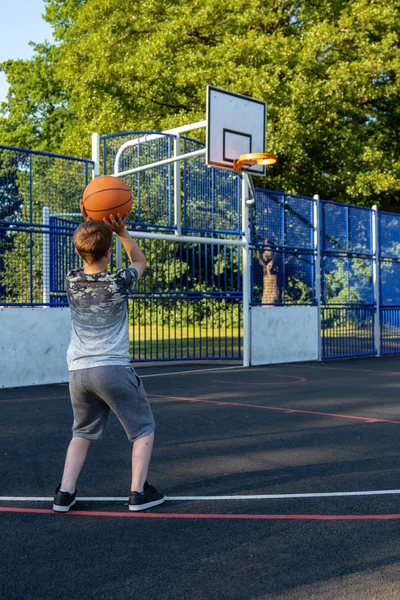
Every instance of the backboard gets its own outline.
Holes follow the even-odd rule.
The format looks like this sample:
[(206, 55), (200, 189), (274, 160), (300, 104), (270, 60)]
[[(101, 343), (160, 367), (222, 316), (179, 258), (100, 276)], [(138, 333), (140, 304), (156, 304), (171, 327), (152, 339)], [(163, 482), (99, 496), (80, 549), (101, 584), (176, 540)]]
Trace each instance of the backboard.
[[(266, 144), (266, 106), (265, 102), (230, 92), (211, 86), (207, 86), (207, 150), (206, 159), (207, 165), (233, 170), (235, 160), (242, 154), (265, 152)], [(266, 170), (265, 166), (254, 165), (244, 167), (243, 170), (252, 174), (265, 175)]]

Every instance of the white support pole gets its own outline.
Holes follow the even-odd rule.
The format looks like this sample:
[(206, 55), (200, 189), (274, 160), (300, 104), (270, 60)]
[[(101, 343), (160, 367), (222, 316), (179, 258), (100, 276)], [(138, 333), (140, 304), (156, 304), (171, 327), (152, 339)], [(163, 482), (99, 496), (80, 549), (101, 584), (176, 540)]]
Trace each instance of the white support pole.
[[(173, 177), (174, 185), (174, 191), (173, 195), (174, 199), (174, 217), (176, 229), (175, 231), (176, 235), (181, 235), (182, 231), (181, 224), (181, 169), (180, 162), (178, 161), (174, 163), (174, 179)], [(179, 133), (174, 140), (174, 157), (178, 157), (180, 154), (180, 147), (181, 139)]]
[(198, 129), (203, 128), (207, 126), (207, 120), (204, 120), (190, 124), (185, 125), (174, 128), (169, 129), (162, 132), (164, 134), (168, 134), (175, 135), (184, 133)]
[(320, 198), (318, 194), (313, 197), (315, 201), (313, 209), (314, 219), (314, 237), (315, 259), (315, 294), (317, 301), (318, 329), (319, 327), (318, 344), (318, 360), (320, 361), (322, 357), (321, 344), (321, 337), (322, 333), (321, 328), (321, 255), (321, 234), (320, 211)]
[(191, 243), (196, 243), (210, 245), (221, 245), (239, 247), (245, 247), (247, 244), (247, 240), (243, 239), (239, 240), (230, 239), (208, 238), (192, 236), (187, 235), (183, 236), (169, 234), (146, 232), (148, 231), (133, 231), (128, 231), (133, 238), (154, 239), (170, 241), (178, 243), (180, 242)]
[(201, 155), (206, 153), (206, 149), (205, 148), (182, 155), (166, 159), (145, 165), (141, 166), (135, 168), (120, 172), (115, 170), (112, 176), (117, 177), (121, 177), (130, 174), (146, 171), (153, 168), (170, 164), (197, 156)]
[(244, 233), (244, 242), (242, 255), (243, 259), (243, 273), (242, 278), (243, 300), (243, 367), (249, 367), (251, 360), (251, 323), (250, 304), (251, 300), (250, 296), (251, 286), (251, 252), (249, 246), (250, 233), (249, 222), (249, 210), (248, 206), (249, 196), (249, 191), (248, 174), (242, 173), (241, 190), (242, 224), (242, 229)]
[(92, 137), (92, 161), (94, 162), (93, 173), (93, 179), (99, 176), (100, 170), (100, 139), (99, 134), (93, 132)]
[(373, 255), (372, 270), (373, 279), (374, 299), (376, 309), (375, 316), (374, 329), (375, 347), (377, 356), (381, 356), (381, 326), (380, 303), (380, 275), (379, 252), (379, 223), (378, 221), (379, 217), (377, 205), (372, 206), (372, 251)]
[(42, 245), (42, 273), (43, 277), (42, 282), (42, 300), (45, 308), (48, 308), (50, 304), (50, 231), (49, 227), (50, 221), (50, 211), (49, 207), (43, 207), (42, 212), (42, 224), (45, 226), (42, 230), (43, 234)]

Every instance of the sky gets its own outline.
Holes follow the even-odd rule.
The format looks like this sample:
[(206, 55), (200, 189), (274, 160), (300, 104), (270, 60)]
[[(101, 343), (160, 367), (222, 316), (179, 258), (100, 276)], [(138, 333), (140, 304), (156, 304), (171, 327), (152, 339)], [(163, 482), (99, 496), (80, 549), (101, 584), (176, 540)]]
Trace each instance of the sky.
[[(52, 37), (51, 27), (42, 17), (45, 11), (45, 6), (43, 0), (0, 0), (0, 62), (10, 59), (29, 59), (32, 55), (32, 49), (29, 45), (30, 40), (40, 44), (46, 40), (51, 41)], [(4, 73), (0, 73), (0, 102), (5, 101), (8, 87)]]

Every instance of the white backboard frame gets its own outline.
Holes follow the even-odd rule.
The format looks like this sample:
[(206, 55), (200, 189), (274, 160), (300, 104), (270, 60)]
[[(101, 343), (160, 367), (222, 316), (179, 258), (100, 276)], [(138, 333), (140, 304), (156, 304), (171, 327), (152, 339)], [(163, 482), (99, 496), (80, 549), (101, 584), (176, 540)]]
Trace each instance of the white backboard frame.
[[(234, 162), (241, 154), (266, 152), (266, 102), (224, 90), (213, 86), (207, 86), (207, 148), (206, 159), (207, 165), (232, 170)], [(253, 174), (266, 176), (266, 166), (253, 166), (244, 166), (242, 170)]]

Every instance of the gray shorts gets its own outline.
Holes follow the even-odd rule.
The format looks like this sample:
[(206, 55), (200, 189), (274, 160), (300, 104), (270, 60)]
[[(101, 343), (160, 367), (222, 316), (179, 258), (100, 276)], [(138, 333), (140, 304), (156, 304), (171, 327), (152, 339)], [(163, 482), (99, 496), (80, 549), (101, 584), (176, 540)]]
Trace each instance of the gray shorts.
[(131, 442), (147, 435), (154, 431), (155, 425), (153, 415), (142, 382), (132, 366), (113, 366), (109, 365), (70, 371), (70, 377), (69, 386), (74, 416), (73, 431), (73, 436), (89, 439), (100, 439), (104, 434), (110, 410), (117, 416)]

